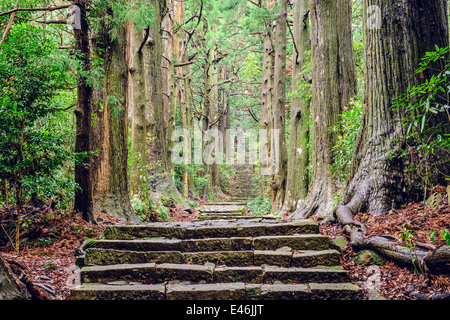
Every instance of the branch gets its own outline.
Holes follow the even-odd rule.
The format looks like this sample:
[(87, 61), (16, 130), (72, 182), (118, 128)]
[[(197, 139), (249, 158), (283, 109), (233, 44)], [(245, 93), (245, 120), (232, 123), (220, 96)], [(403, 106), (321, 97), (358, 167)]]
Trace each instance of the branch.
[(294, 36), (290, 25), (287, 22), (287, 25), (289, 29), (293, 42), (294, 47), (297, 55), (297, 57), (299, 57), (299, 53)]
[(196, 63), (192, 61), (183, 61), (185, 62), (180, 62), (175, 64), (174, 67), (182, 67)]
[(18, 8), (18, 7), (11, 10), (10, 10), (0, 13), (0, 16), (6, 15), (20, 11), (30, 11), (34, 12), (39, 11), (52, 11), (59, 10), (67, 8), (71, 6), (70, 4), (66, 4), (68, 5), (63, 5), (54, 7), (40, 8)]
[(259, 7), (260, 9), (261, 7), (261, 3), (255, 3), (255, 2), (251, 0), (246, 0), (253, 4)]
[[(8, 23), (6, 28), (0, 41), (0, 46), (5, 41), (10, 30), (11, 29), (14, 22), (15, 16), (16, 16), (16, 12), (14, 12), (11, 16)], [(15, 9), (17, 9), (19, 8), (19, 4), (18, 3), (15, 7)]]
[(145, 34), (144, 38), (139, 47), (137, 52), (140, 53), (143, 47), (147, 41), (149, 36), (150, 30), (149, 32), (149, 28), (146, 28), (145, 30)]

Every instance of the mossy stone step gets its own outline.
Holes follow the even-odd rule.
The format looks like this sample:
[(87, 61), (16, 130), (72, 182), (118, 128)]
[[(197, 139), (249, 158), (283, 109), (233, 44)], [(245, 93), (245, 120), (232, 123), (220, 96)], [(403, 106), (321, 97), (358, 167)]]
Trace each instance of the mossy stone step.
[(312, 219), (288, 221), (269, 219), (263, 221), (239, 221), (233, 222), (225, 221), (194, 221), (187, 223), (157, 223), (142, 225), (124, 225), (106, 226), (104, 233), (105, 239), (129, 240), (132, 239), (161, 237), (183, 239), (195, 239), (219, 237), (252, 237), (268, 235), (316, 234), (320, 232), (318, 226)]
[(347, 271), (335, 269), (315, 268), (283, 268), (272, 266), (242, 266), (236, 267), (220, 266), (216, 267), (212, 264), (199, 265), (197, 264), (177, 264), (165, 263), (161, 264), (149, 263), (142, 263), (140, 264), (108, 265), (109, 266), (87, 266), (82, 268), (80, 274), (82, 283), (100, 283), (107, 284), (114, 283), (118, 278), (122, 281), (135, 283), (146, 284), (180, 281), (194, 283), (212, 283), (241, 282), (258, 284), (279, 282), (290, 283), (326, 282), (331, 283), (338, 283), (350, 281)]
[(144, 263), (191, 263), (198, 264), (213, 263), (217, 265), (234, 266), (253, 266), (270, 265), (285, 267), (300, 267), (307, 268), (319, 266), (340, 266), (340, 259), (338, 251), (334, 250), (306, 251), (297, 252), (287, 251), (261, 250), (220, 251), (198, 252), (165, 251), (157, 252), (108, 249), (90, 248), (86, 250), (85, 261), (85, 265), (109, 265), (125, 263), (131, 264)]
[(214, 205), (227, 206), (245, 206), (246, 203), (243, 201), (229, 201), (227, 202), (214, 202)]
[(116, 285), (94, 284), (83, 284), (74, 288), (71, 292), (71, 299), (74, 300), (358, 300), (362, 299), (362, 290), (357, 286), (350, 283), (343, 283), (321, 284), (312, 283), (306, 284), (246, 284), (242, 282), (234, 283), (195, 284), (193, 285), (185, 284), (160, 284), (150, 285), (132, 284)]
[(327, 237), (321, 235), (311, 234), (301, 234), (303, 235), (280, 236), (242, 237), (218, 238), (194, 239), (168, 239), (162, 238), (146, 239), (124, 240), (99, 240), (92, 244), (91, 247), (107, 249), (142, 251), (176, 251), (187, 252), (218, 251), (251, 250), (255, 249), (260, 250), (275, 250), (284, 246), (288, 246), (293, 250), (321, 250), (328, 249), (329, 242)]
[(241, 214), (245, 212), (245, 206), (241, 205), (207, 205), (199, 208), (198, 209), (199, 212), (204, 213), (236, 213)]
[(255, 218), (256, 217), (239, 215), (218, 214), (216, 214), (212, 213), (210, 214), (203, 214), (196, 217), (196, 220), (226, 220), (230, 222), (232, 222), (238, 220), (254, 220)]

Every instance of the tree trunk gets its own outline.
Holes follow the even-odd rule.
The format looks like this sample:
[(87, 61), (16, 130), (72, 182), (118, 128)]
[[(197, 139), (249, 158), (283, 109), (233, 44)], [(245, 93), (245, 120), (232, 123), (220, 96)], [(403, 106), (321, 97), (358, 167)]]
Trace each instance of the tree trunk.
[[(87, 154), (80, 162), (75, 164), (75, 168), (74, 179), (79, 188), (75, 189), (74, 210), (82, 213), (82, 218), (89, 222), (95, 222), (95, 218), (93, 214), (93, 191), (90, 166), (90, 155), (87, 153), (91, 151), (91, 139), (92, 89), (83, 76), (79, 76), (77, 87), (77, 106), (75, 111), (76, 119), (76, 134), (75, 153)], [(80, 8), (80, 29), (74, 29), (75, 41), (75, 49), (80, 52), (80, 56), (83, 72), (90, 72), (90, 64), (89, 30), (86, 18), (86, 0), (75, 0), (74, 4)]]
[(207, 53), (206, 60), (204, 66), (204, 78), (205, 82), (204, 89), (204, 94), (202, 116), (202, 152), (203, 166), (207, 175), (209, 175), (209, 187), (202, 191), (208, 198), (212, 198), (216, 194), (221, 196), (220, 182), (218, 169), (216, 163), (219, 158), (220, 147), (218, 142), (218, 134), (217, 111), (216, 80), (215, 62), (216, 56), (216, 47), (212, 47)]
[(312, 133), (312, 166), (311, 181), (306, 199), (297, 209), (291, 217), (300, 218), (305, 218), (315, 214), (324, 214), (332, 212), (333, 204), (336, 193), (336, 185), (332, 178), (331, 169), (333, 162), (332, 148), (335, 144), (337, 135), (330, 132), (329, 128), (337, 124), (338, 118), (344, 108), (348, 107), (350, 98), (355, 94), (356, 86), (354, 72), (354, 63), (352, 43), (351, 22), (351, 0), (325, 1), (311, 0), (311, 29), (312, 89), (311, 116), (313, 124)]
[[(348, 185), (336, 213), (341, 216), (341, 211), (350, 211), (351, 216), (362, 210), (377, 214), (399, 206), (407, 201), (413, 194), (413, 188), (419, 177), (413, 173), (407, 173), (408, 160), (400, 155), (405, 147), (405, 129), (402, 125), (402, 120), (405, 116), (405, 108), (391, 109), (396, 98), (407, 91), (408, 86), (414, 86), (418, 80), (415, 71), (421, 58), (427, 51), (434, 50), (436, 45), (443, 47), (448, 45), (446, 6), (445, 1), (441, 0), (426, 4), (419, 0), (400, 2), (395, 2), (384, 0), (364, 0), (363, 5), (364, 19), (364, 74), (369, 75), (364, 78), (365, 93), (363, 113), (359, 132), (351, 165)], [(373, 4), (382, 9), (382, 23), (379, 28), (373, 28), (367, 23), (371, 18), (366, 12)], [(430, 33), (426, 21), (430, 21), (435, 33)]]
[[(293, 212), (298, 206), (307, 196), (309, 179), (307, 170), (308, 166), (309, 154), (307, 147), (309, 140), (310, 101), (297, 97), (292, 100), (291, 107), (291, 114), (287, 178), (286, 195), (284, 206), (282, 212)], [(294, 11), (293, 40), (296, 45), (293, 58), (292, 87), (292, 91), (295, 91), (299, 84), (306, 76), (301, 72), (306, 62), (306, 52), (311, 49), (310, 36), (309, 9), (309, 0), (294, 0)]]
[[(287, 154), (285, 134), (285, 115), (286, 93), (286, 42), (287, 20), (287, 0), (279, 0), (280, 10), (277, 16), (275, 38), (275, 59), (274, 76), (273, 99), (273, 129), (276, 130), (272, 136), (273, 141), (278, 145), (278, 155), (275, 155), (277, 169), (273, 180), (271, 183), (271, 188), (273, 195), (272, 212), (278, 213), (284, 202), (286, 187), (287, 161)], [(270, 151), (276, 152), (274, 149)]]
[(136, 195), (141, 197), (145, 196), (145, 192), (148, 191), (146, 184), (147, 180), (147, 174), (149, 167), (148, 133), (150, 124), (149, 123), (150, 92), (148, 74), (149, 76), (150, 46), (154, 46), (154, 40), (152, 35), (150, 29), (138, 31), (133, 23), (129, 28), (129, 92), (129, 100), (131, 136), (131, 149), (130, 170), (129, 174), (130, 178), (130, 191), (132, 196)]
[(272, 119), (272, 89), (272, 70), (273, 72), (272, 55), (273, 51), (270, 32), (268, 30), (264, 36), (263, 64), (262, 73), (262, 87), (261, 110), (261, 124), (260, 149), (260, 174), (266, 176), (270, 175), (271, 171), (270, 150), (270, 131)]
[(110, 35), (110, 26), (103, 26), (96, 39), (101, 40), (94, 45), (94, 49), (102, 49), (103, 66), (105, 71), (104, 81), (101, 87), (95, 90), (94, 94), (95, 98), (94, 110), (95, 118), (93, 128), (93, 148), (100, 151), (92, 159), (91, 165), (94, 188), (94, 210), (112, 215), (128, 221), (139, 222), (138, 218), (134, 213), (129, 200), (127, 171), (128, 167), (128, 117), (127, 110), (128, 88), (127, 41), (127, 28), (123, 26), (116, 28), (113, 39)]
[(149, 151), (149, 156), (147, 164), (146, 185), (146, 190), (173, 199), (175, 203), (184, 207), (188, 207), (187, 203), (175, 186), (170, 167), (170, 163), (168, 158), (170, 154), (167, 150), (166, 128), (162, 125), (165, 121), (162, 85), (163, 85), (161, 64), (162, 54), (160, 27), (163, 14), (166, 10), (166, 2), (163, 0), (154, 1), (155, 7), (155, 15), (153, 25), (150, 32), (152, 41), (150, 45), (143, 47), (143, 50), (148, 50), (148, 69), (145, 73), (143, 79), (149, 81), (147, 85), (148, 95), (146, 114), (148, 115), (148, 127), (146, 132), (141, 132), (145, 135), (141, 139), (147, 139), (147, 147)]
[(27, 285), (23, 281), (24, 279), (15, 274), (9, 263), (0, 255), (0, 300), (31, 300), (32, 297), (30, 293), (27, 288)]
[(167, 115), (167, 132), (166, 136), (167, 142), (167, 151), (168, 169), (170, 173), (173, 173), (174, 169), (171, 152), (174, 146), (174, 141), (172, 141), (172, 136), (175, 130), (175, 126), (177, 105), (176, 101), (177, 96), (175, 80), (175, 60), (178, 58), (175, 52), (176, 42), (174, 31), (174, 0), (167, 0), (168, 11), (163, 20), (163, 29), (167, 31), (166, 34), (167, 39), (163, 40), (166, 42), (164, 55), (167, 57), (167, 70), (164, 71), (167, 73), (167, 92), (168, 96)]

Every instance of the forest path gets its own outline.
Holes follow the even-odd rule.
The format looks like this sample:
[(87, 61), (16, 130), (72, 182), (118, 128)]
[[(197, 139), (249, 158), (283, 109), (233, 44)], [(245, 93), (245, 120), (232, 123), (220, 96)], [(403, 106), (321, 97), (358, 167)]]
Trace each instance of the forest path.
[(329, 238), (320, 234), (318, 226), (313, 220), (286, 221), (271, 217), (251, 217), (245, 215), (245, 200), (236, 200), (228, 202), (219, 202), (199, 208), (197, 219), (189, 222), (162, 222), (143, 225), (122, 225), (108, 226), (105, 230), (103, 239), (90, 244), (81, 260), (84, 264), (80, 272), (80, 285), (71, 290), (71, 299), (78, 300), (277, 300), (327, 300), (362, 299), (362, 290), (350, 282), (349, 273), (340, 266), (340, 256), (338, 251), (329, 249)]

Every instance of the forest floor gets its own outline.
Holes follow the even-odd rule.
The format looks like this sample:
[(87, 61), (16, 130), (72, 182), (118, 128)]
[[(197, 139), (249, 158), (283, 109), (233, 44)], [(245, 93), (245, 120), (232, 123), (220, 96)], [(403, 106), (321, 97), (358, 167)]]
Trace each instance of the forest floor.
[[(106, 214), (96, 213), (97, 225), (88, 223), (82, 220), (80, 215), (71, 213), (63, 215), (53, 216), (51, 209), (40, 209), (29, 207), (29, 214), (33, 216), (33, 227), (26, 233), (21, 235), (25, 244), (21, 247), (20, 254), (16, 252), (8, 241), (0, 242), (0, 255), (21, 268), (41, 293), (39, 299), (56, 300), (65, 300), (69, 298), (70, 286), (74, 279), (75, 269), (75, 260), (74, 251), (85, 239), (101, 236), (106, 225), (117, 223), (118, 219)], [(449, 228), (450, 214), (450, 207), (446, 204), (441, 204), (436, 211), (419, 204), (412, 203), (399, 210), (388, 212), (379, 216), (375, 216), (365, 213), (358, 214), (355, 218), (365, 223), (369, 230), (367, 235), (374, 235), (387, 234), (398, 237), (406, 228), (413, 233), (415, 241), (433, 244), (427, 235), (435, 229)], [(417, 296), (410, 296), (409, 292), (420, 292), (426, 295), (432, 295), (448, 292), (450, 288), (450, 278), (445, 276), (435, 276), (427, 277), (418, 274), (413, 270), (401, 267), (383, 259), (384, 265), (380, 267), (381, 273), (381, 285), (380, 292), (387, 300), (418, 300)], [(356, 264), (352, 259), (356, 254), (348, 244), (342, 251), (341, 262), (345, 269), (349, 271), (353, 282), (362, 285), (370, 275), (367, 271), (367, 267)], [(178, 207), (171, 209), (169, 214), (171, 221), (191, 221), (195, 215)], [(320, 232), (332, 238), (342, 235), (341, 228), (337, 225), (320, 225)], [(445, 243), (436, 235), (436, 246), (440, 246)], [(4, 218), (7, 208), (0, 211), (0, 215)], [(198, 205), (205, 205), (207, 201), (203, 201)], [(1, 221), (3, 227), (5, 220)]]

